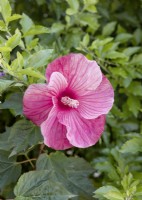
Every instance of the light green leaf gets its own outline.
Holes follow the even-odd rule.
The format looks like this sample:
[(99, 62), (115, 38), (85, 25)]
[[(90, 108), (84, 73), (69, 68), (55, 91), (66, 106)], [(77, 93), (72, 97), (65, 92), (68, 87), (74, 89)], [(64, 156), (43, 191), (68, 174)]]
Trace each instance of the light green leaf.
[(14, 94), (10, 94), (6, 99), (4, 103), (0, 104), (0, 109), (10, 109), (13, 113), (15, 116), (23, 114), (22, 113), (22, 107), (23, 95), (20, 93), (12, 93)]
[(7, 47), (3, 46), (5, 47), (0, 47), (0, 52), (8, 52), (12, 51), (12, 48), (8, 47)]
[(66, 0), (70, 7), (74, 12), (74, 14), (78, 11), (79, 7), (79, 1), (77, 0)]
[(9, 88), (12, 83), (14, 83), (14, 81), (8, 80), (0, 79), (0, 94), (2, 94), (5, 90)]
[(120, 52), (115, 51), (111, 51), (107, 53), (105, 57), (111, 59), (115, 59), (120, 58), (125, 59), (128, 57), (126, 55)]
[(142, 152), (142, 138), (140, 137), (141, 138), (137, 137), (139, 138), (133, 138), (129, 140), (125, 143), (123, 145), (121, 148), (120, 152), (125, 153), (130, 153), (134, 154), (138, 152)]
[(56, 181), (53, 180), (51, 171), (43, 170), (41, 171), (35, 171), (26, 173), (21, 176), (14, 190), (14, 192), (16, 196), (15, 200), (38, 200), (36, 199), (44, 200), (48, 199), (53, 200), (67, 200), (72, 197), (74, 197), (74, 195), (69, 192), (61, 183), (56, 180)]
[(41, 34), (48, 33), (50, 32), (48, 28), (43, 26), (37, 25), (32, 26), (29, 30), (28, 28), (28, 31), (24, 33), (24, 36), (28, 36)]
[(135, 55), (134, 56), (131, 61), (130, 64), (138, 66), (142, 66), (142, 53)]
[(115, 39), (115, 41), (122, 43), (124, 43), (128, 41), (133, 38), (133, 35), (128, 33), (120, 33), (122, 34), (118, 34)]
[(16, 32), (18, 33), (16, 33), (11, 37), (7, 40), (6, 45), (6, 47), (9, 47), (13, 49), (17, 46), (19, 45), (21, 39), (21, 35), (19, 31)]
[(103, 27), (102, 34), (105, 36), (109, 36), (114, 32), (117, 22), (112, 22), (108, 23)]
[(6, 130), (7, 131), (2, 134), (0, 134), (0, 150), (9, 151), (11, 149), (11, 145), (9, 141), (8, 142), (8, 138), (10, 133), (10, 128), (7, 127)]
[(13, 15), (7, 18), (8, 23), (9, 22), (20, 19), (21, 17), (22, 19), (22, 16), (18, 14), (13, 14)]
[(141, 103), (139, 98), (135, 96), (129, 96), (128, 101), (127, 99), (127, 104), (129, 108), (129, 109), (134, 115), (135, 116), (137, 117), (138, 113), (141, 108)]
[(131, 56), (139, 51), (141, 47), (127, 47), (129, 48), (125, 48), (123, 52), (126, 56)]
[(22, 15), (22, 19), (20, 21), (20, 25), (21, 23), (23, 33), (27, 32), (34, 24), (30, 17), (23, 13)]
[(4, 22), (5, 21), (0, 20), (0, 31), (6, 31), (6, 26)]
[(23, 151), (26, 151), (27, 149), (28, 148), (39, 143), (40, 142), (44, 141), (43, 140), (42, 136), (40, 132), (40, 129), (32, 123), (29, 121), (24, 119), (15, 123), (12, 127), (10, 133), (10, 137), (8, 139), (9, 143), (11, 144), (12, 150), (10, 155), (8, 156), (10, 157), (19, 153)]
[(103, 197), (107, 198), (109, 200), (124, 200), (124, 198), (122, 194), (116, 187), (112, 186), (104, 186), (102, 187), (101, 187), (95, 191), (95, 196), (96, 198)]
[(37, 170), (43, 170), (47, 169), (51, 171), (51, 172), (55, 174), (54, 180), (61, 182), (70, 192), (74, 194), (79, 195), (79, 199), (90, 200), (92, 200), (92, 196), (91, 193), (93, 192), (94, 188), (92, 184), (88, 178), (89, 175), (94, 171), (90, 165), (86, 161), (81, 158), (77, 157), (78, 158), (73, 157), (67, 158), (63, 153), (57, 152), (49, 155), (45, 154), (40, 155), (39, 159), (37, 161)]
[(5, 21), (6, 23), (7, 21), (8, 23), (7, 18), (11, 16), (11, 10), (12, 12), (10, 4), (8, 0), (1, 0), (0, 3), (1, 11), (3, 18)]
[(19, 176), (20, 176), (21, 170), (21, 166), (19, 165), (17, 165), (16, 161), (16, 157), (13, 157), (9, 158), (8, 155), (9, 157), (9, 152), (0, 150), (0, 189), (3, 189), (3, 187), (13, 182), (16, 182)]
[(49, 31), (51, 33), (57, 33), (63, 31), (65, 27), (62, 23), (54, 23)]
[[(30, 18), (25, 14), (23, 12), (22, 16), (22, 20), (21, 18), (20, 23), (22, 27), (22, 32), (25, 33), (34, 25), (33, 21), (30, 19), (32, 18)], [(33, 38), (33, 36), (26, 36), (25, 38), (26, 44), (30, 44), (29, 43)]]
[(30, 68), (22, 69), (20, 70), (19, 73), (25, 75), (26, 75), (40, 79), (46, 80), (44, 79), (46, 79), (45, 76), (44, 76), (38, 71), (34, 71), (34, 68), (32, 68), (28, 67)]
[(43, 49), (45, 50), (41, 50), (37, 52), (30, 56), (28, 60), (26, 68), (27, 67), (31, 67), (36, 68), (41, 67), (47, 65), (49, 59), (50, 59), (53, 52), (53, 50), (51, 49)]

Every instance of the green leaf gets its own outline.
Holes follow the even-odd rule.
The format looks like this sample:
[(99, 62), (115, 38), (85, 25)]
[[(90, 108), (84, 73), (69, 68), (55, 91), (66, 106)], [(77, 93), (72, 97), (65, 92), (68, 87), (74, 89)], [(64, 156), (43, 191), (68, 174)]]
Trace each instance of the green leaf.
[(24, 36), (28, 36), (41, 34), (48, 33), (50, 32), (48, 28), (43, 26), (37, 25), (32, 26), (29, 30), (28, 28), (28, 31), (24, 33)]
[(122, 43), (128, 42), (129, 40), (133, 38), (133, 35), (128, 33), (120, 33), (122, 34), (118, 34), (115, 39), (115, 41)]
[(130, 153), (134, 154), (138, 152), (142, 152), (142, 138), (140, 137), (141, 138), (137, 137), (139, 138), (133, 138), (129, 140), (125, 143), (123, 145), (121, 148), (120, 152), (125, 153)]
[(99, 25), (97, 19), (93, 13), (79, 13), (77, 17), (78, 23), (84, 26), (89, 26), (92, 30), (96, 31), (99, 27)]
[(0, 109), (10, 109), (13, 113), (15, 116), (23, 114), (22, 113), (22, 107), (23, 95), (20, 93), (12, 93), (14, 94), (10, 94), (6, 99), (4, 103), (0, 104)]
[(9, 152), (4, 151), (0, 150), (0, 189), (1, 189), (5, 186), (13, 182), (16, 182), (19, 176), (20, 176), (21, 170), (21, 166), (19, 165), (17, 165), (16, 161), (16, 157), (13, 157), (9, 158), (8, 155), (9, 157)]
[(12, 150), (10, 155), (8, 156), (10, 157), (19, 153), (23, 151), (24, 151), (28, 150), (26, 149), (37, 144), (43, 141), (43, 139), (39, 128), (29, 121), (24, 119), (15, 123), (12, 127), (10, 133), (10, 137), (8, 139), (9, 143), (11, 144)]
[(9, 150), (11, 149), (11, 145), (9, 141), (8, 142), (8, 138), (10, 133), (10, 128), (6, 128), (6, 132), (5, 132), (1, 134), (0, 135), (0, 150), (10, 151)]
[(58, 22), (59, 23), (54, 23), (50, 29), (49, 32), (52, 33), (57, 33), (63, 31), (65, 27), (63, 24)]
[(25, 75), (26, 75), (40, 79), (46, 80), (44, 79), (46, 79), (45, 76), (44, 76), (38, 71), (34, 71), (34, 68), (32, 68), (28, 67), (30, 68), (22, 69), (20, 70), (19, 73)]
[(47, 169), (51, 171), (51, 172), (55, 174), (54, 180), (61, 182), (70, 192), (74, 194), (79, 195), (79, 199), (87, 200), (91, 200), (92, 198), (91, 192), (92, 193), (94, 189), (94, 188), (88, 177), (94, 170), (92, 168), (86, 161), (81, 158), (77, 157), (78, 158), (73, 157), (67, 158), (63, 153), (57, 152), (49, 155), (45, 154), (40, 155), (39, 159), (37, 161), (37, 170), (43, 170)]
[(20, 44), (21, 36), (21, 34), (17, 29), (17, 33), (16, 33), (11, 37), (7, 40), (6, 45), (6, 47), (9, 47), (13, 49)]
[[(32, 18), (30, 18), (25, 14), (23, 12), (22, 16), (22, 20), (21, 18), (20, 23), (22, 27), (22, 32), (25, 33), (34, 25), (33, 21), (30, 19)], [(29, 43), (33, 38), (33, 36), (26, 36), (25, 38), (26, 44), (30, 44)]]
[(14, 83), (14, 81), (8, 80), (0, 79), (0, 94), (2, 94), (5, 90), (9, 88), (12, 83)]
[(115, 59), (119, 58), (123, 59), (127, 59), (127, 56), (123, 53), (115, 51), (111, 51), (107, 53), (105, 57), (111, 59)]
[(129, 108), (129, 109), (134, 115), (135, 116), (137, 117), (138, 113), (141, 108), (141, 102), (139, 98), (135, 96), (129, 96), (128, 101), (127, 99), (127, 104)]
[(5, 21), (6, 23), (7, 21), (8, 23), (7, 18), (11, 16), (11, 10), (12, 12), (10, 4), (8, 0), (1, 0), (0, 3), (1, 11), (3, 18)]
[(101, 187), (95, 191), (95, 196), (96, 198), (103, 197), (107, 198), (109, 200), (124, 200), (124, 198), (122, 194), (116, 187), (112, 186), (104, 186), (102, 187)]
[[(79, 8), (79, 1), (77, 0), (66, 0), (70, 7), (70, 9), (67, 9), (66, 13), (67, 11), (67, 14), (71, 15), (77, 13), (77, 12)], [(68, 11), (71, 10), (72, 10), (72, 12)]]
[(22, 19), (22, 16), (18, 14), (15, 14), (7, 18), (8, 23), (9, 22), (20, 19), (21, 17)]
[(123, 52), (126, 56), (131, 56), (139, 51), (141, 47), (127, 47), (129, 48), (125, 48)]
[(109, 36), (114, 32), (117, 22), (109, 22), (111, 23), (107, 23), (103, 28), (102, 34), (105, 36)]
[(53, 200), (67, 200), (72, 197), (74, 197), (74, 195), (69, 192), (60, 182), (56, 181), (53, 180), (51, 171), (44, 170), (42, 171), (35, 171), (26, 173), (20, 177), (16, 186), (14, 190), (14, 192), (16, 196), (15, 200), (38, 200), (36, 199), (44, 200), (48, 199)]
[(5, 21), (0, 20), (0, 31), (6, 31), (6, 26), (4, 22)]
[(3, 52), (8, 52), (12, 51), (12, 48), (8, 47), (3, 46), (5, 47), (0, 47), (0, 51)]
[(22, 19), (20, 21), (20, 25), (21, 23), (23, 33), (27, 32), (34, 24), (30, 17), (23, 13), (22, 15)]
[(138, 66), (142, 66), (142, 53), (135, 55), (134, 56), (131, 61), (130, 64)]
[(36, 68), (41, 67), (47, 65), (49, 59), (50, 59), (53, 52), (53, 50), (51, 49), (43, 49), (45, 50), (41, 50), (37, 52), (30, 56), (27, 62), (26, 68), (27, 67), (32, 67)]

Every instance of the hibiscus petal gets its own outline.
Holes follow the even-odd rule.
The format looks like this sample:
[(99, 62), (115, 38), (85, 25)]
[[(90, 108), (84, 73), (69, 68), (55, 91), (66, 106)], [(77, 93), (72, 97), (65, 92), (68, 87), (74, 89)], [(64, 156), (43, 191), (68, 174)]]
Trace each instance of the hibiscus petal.
[(36, 124), (39, 125), (44, 121), (46, 120), (49, 112), (50, 112), (51, 108), (53, 105), (51, 96), (48, 92), (48, 89), (46, 84), (33, 84), (29, 86), (24, 95), (23, 102), (23, 112), (25, 116)]
[(67, 131), (65, 126), (59, 123), (58, 119), (57, 118), (57, 109), (54, 107), (53, 107), (49, 114), (48, 119), (46, 121), (41, 124), (41, 131), (44, 138), (44, 142), (47, 146), (52, 148), (56, 150), (62, 150), (67, 149), (72, 147), (72, 145), (71, 145), (66, 137), (66, 135)]
[(101, 115), (106, 114), (107, 114), (112, 107), (114, 100), (114, 92), (112, 87), (108, 79), (104, 76), (103, 75), (103, 79), (101, 83), (98, 87), (94, 92), (88, 92), (88, 93), (84, 95), (79, 97), (79, 105), (78, 110), (79, 112), (82, 116), (83, 117), (87, 119), (92, 119), (96, 118)]
[(98, 87), (102, 80), (102, 74), (100, 68), (95, 61), (91, 61), (87, 59), (84, 55), (80, 54), (73, 54), (74, 53), (58, 58), (48, 65), (48, 67), (46, 71), (46, 75), (47, 79), (49, 79), (52, 73), (56, 71), (57, 71), (63, 74), (67, 81), (69, 85), (69, 88), (76, 92), (78, 94), (83, 94), (87, 91), (90, 90), (94, 90)]
[(54, 95), (52, 96), (57, 96), (58, 94), (64, 90), (65, 90), (65, 89), (68, 85), (68, 84), (65, 78), (61, 73), (57, 72), (53, 72), (51, 76), (49, 81), (48, 88), (50, 92), (50, 94)]
[(89, 120), (82, 118), (76, 110), (73, 110), (69, 112), (60, 112), (58, 115), (59, 121), (64, 125), (67, 127), (67, 137), (70, 142), (73, 146), (81, 148), (85, 148), (93, 145), (100, 139), (101, 135), (104, 130), (105, 120), (105, 116), (103, 115), (95, 119)]

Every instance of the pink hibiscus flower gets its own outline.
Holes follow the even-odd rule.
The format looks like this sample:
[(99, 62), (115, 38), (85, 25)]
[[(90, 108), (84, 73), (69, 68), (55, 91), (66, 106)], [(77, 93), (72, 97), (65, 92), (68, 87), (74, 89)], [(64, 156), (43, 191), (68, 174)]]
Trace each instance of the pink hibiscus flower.
[(105, 121), (105, 116), (109, 111), (113, 104), (114, 98), (114, 94), (113, 89), (110, 83), (107, 78), (103, 75), (99, 67), (95, 61), (91, 61), (81, 54), (75, 54), (71, 53), (71, 54), (58, 58), (48, 65), (46, 72), (47, 84), (33, 84), (29, 86), (24, 95), (23, 104), (23, 111), (25, 116), (37, 125), (41, 127), (41, 131), (44, 138), (44, 142), (47, 146), (57, 150), (62, 150), (70, 148), (73, 146), (83, 148), (91, 146), (95, 144), (99, 139), (104, 129)]

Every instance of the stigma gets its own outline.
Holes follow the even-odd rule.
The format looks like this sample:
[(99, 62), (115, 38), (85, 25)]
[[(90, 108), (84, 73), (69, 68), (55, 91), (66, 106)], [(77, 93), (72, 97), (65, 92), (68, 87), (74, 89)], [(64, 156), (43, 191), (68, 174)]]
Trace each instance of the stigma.
[(79, 101), (77, 100), (72, 99), (66, 96), (61, 98), (61, 102), (65, 105), (66, 105), (72, 108), (77, 108), (79, 105)]

